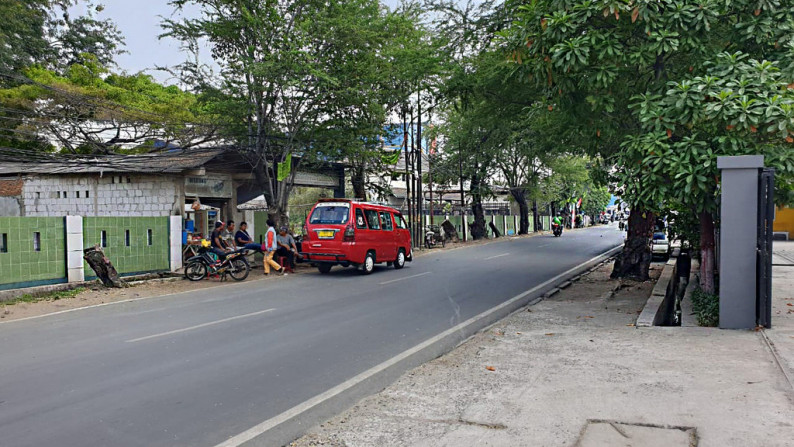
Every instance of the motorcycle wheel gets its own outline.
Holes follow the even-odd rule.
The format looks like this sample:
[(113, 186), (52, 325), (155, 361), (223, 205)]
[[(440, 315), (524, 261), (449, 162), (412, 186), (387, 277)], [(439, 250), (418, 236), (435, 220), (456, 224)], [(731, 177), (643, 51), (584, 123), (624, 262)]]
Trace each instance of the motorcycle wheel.
[(239, 259), (234, 259), (231, 263), (228, 273), (234, 280), (239, 281), (245, 280), (249, 276), (250, 268), (244, 259), (238, 258)]
[(206, 277), (207, 273), (207, 267), (203, 263), (196, 261), (189, 263), (185, 266), (185, 272), (184, 274), (187, 279), (193, 281), (197, 281), (201, 280)]

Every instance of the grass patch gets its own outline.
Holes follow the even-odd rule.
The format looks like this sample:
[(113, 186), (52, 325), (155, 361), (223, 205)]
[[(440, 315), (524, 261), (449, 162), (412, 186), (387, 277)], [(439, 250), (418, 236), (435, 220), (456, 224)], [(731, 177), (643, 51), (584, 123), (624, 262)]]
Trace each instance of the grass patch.
[(0, 304), (7, 305), (13, 305), (21, 303), (34, 303), (44, 301), (55, 301), (74, 297), (87, 289), (84, 287), (78, 287), (73, 289), (53, 292), (42, 295), (35, 296), (30, 294), (26, 294), (11, 300), (0, 302)]
[(715, 327), (719, 325), (719, 296), (714, 294), (707, 293), (698, 288), (693, 291), (692, 296), (693, 311), (700, 326)]

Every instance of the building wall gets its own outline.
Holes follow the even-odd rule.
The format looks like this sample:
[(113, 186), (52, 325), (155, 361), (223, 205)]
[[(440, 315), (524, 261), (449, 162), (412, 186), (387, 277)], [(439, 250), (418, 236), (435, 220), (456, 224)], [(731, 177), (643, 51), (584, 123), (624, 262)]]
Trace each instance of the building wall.
[(179, 215), (184, 202), (180, 186), (183, 181), (182, 176), (126, 175), (105, 175), (101, 177), (93, 174), (89, 175), (43, 176), (29, 177), (25, 179), (21, 197), (22, 216), (38, 217), (71, 215), (94, 216), (104, 216), (108, 215), (126, 217), (160, 216)]
[(789, 239), (794, 239), (794, 209), (786, 207), (784, 208), (776, 208), (775, 219), (773, 222), (773, 231), (784, 232), (788, 232)]
[(0, 289), (12, 287), (22, 287), (62, 282), (66, 282), (65, 229), (63, 217), (34, 218), (14, 217), (0, 217)]

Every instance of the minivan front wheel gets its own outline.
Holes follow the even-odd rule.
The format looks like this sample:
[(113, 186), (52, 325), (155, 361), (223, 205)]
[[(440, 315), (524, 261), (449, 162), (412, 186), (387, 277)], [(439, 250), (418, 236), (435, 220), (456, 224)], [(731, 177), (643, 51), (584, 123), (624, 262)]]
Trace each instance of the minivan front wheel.
[(406, 260), (405, 252), (401, 247), (398, 252), (397, 257), (393, 264), (395, 269), (401, 269), (404, 267)]
[(366, 275), (372, 273), (374, 270), (375, 262), (375, 258), (373, 252), (368, 252), (360, 270), (361, 273)]

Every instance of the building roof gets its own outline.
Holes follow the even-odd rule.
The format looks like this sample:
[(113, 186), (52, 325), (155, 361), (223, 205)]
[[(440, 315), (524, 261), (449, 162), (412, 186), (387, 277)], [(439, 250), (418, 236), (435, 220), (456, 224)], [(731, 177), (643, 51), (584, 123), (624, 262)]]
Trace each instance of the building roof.
[(17, 156), (7, 153), (0, 154), (0, 176), (27, 174), (54, 175), (61, 174), (118, 173), (179, 173), (184, 171), (198, 168), (227, 152), (224, 148), (203, 148), (186, 150), (172, 150), (165, 152), (135, 155), (62, 156), (52, 155), (39, 156), (32, 160), (21, 155)]

